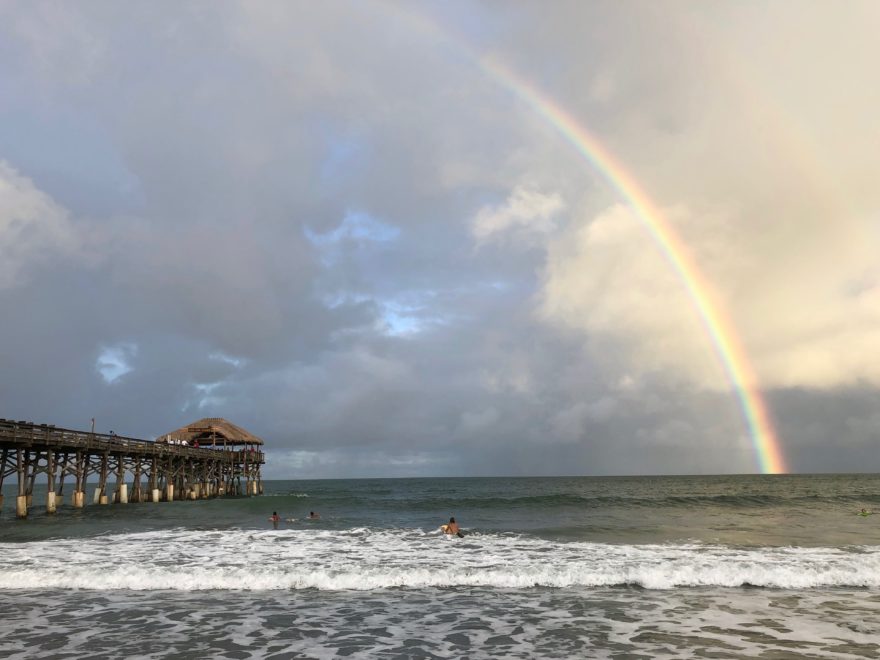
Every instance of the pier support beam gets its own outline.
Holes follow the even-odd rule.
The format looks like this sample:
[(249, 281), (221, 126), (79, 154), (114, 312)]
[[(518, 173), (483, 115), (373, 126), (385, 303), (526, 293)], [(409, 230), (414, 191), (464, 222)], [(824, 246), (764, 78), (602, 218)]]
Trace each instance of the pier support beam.
[[(121, 455), (116, 455), (116, 482), (113, 497), (114, 504), (115, 503), (128, 503), (127, 486), (124, 482), (124, 457)], [(125, 489), (125, 501), (123, 502), (123, 489)]]
[(128, 499), (128, 489), (127, 484), (123, 483), (119, 485), (119, 504), (127, 504), (129, 500)]
[(2, 493), (3, 487), (3, 482), (5, 474), (7, 467), (7, 462), (9, 458), (9, 449), (3, 448), (0, 454), (0, 511), (2, 511), (4, 501), (4, 497)]
[(104, 505), (109, 504), (109, 499), (106, 494), (108, 478), (109, 462), (109, 454), (105, 452), (101, 457), (98, 497), (97, 503)]
[(49, 450), (47, 452), (47, 466), (46, 470), (47, 478), (47, 490), (46, 513), (51, 514), (56, 513), (56, 469), (58, 460), (56, 452)]
[(141, 486), (141, 480), (142, 460), (136, 460), (133, 476), (132, 490), (131, 497), (131, 501), (139, 503), (143, 501), (143, 496)]
[(26, 518), (28, 513), (27, 509), (26, 480), (27, 475), (26, 460), (26, 453), (19, 449), (17, 451), (16, 466), (18, 485), (18, 495), (16, 501), (16, 514), (17, 518)]
[(153, 503), (158, 503), (160, 500), (160, 491), (158, 488), (154, 488), (151, 492), (152, 500)]
[(174, 486), (172, 483), (168, 483), (166, 487), (166, 501), (171, 502), (174, 500)]
[(79, 450), (76, 452), (75, 465), (75, 480), (73, 500), (73, 506), (76, 508), (84, 508), (86, 485), (88, 463), (87, 458), (83, 451)]

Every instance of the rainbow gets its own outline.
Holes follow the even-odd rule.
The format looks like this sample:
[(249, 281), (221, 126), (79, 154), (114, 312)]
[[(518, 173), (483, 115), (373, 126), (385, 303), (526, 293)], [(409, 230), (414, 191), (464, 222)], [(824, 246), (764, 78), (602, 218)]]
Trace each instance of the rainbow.
[(480, 56), (462, 40), (430, 18), (417, 14), (407, 13), (410, 21), (441, 35), (479, 65), (489, 78), (511, 92), (555, 130), (587, 160), (621, 196), (633, 210), (681, 281), (693, 304), (743, 413), (759, 469), (766, 474), (786, 473), (787, 469), (782, 450), (765, 403), (761, 396), (756, 375), (731, 321), (681, 239), (634, 177), (602, 144), (568, 112), (548, 96), (495, 59)]
[(758, 388), (757, 379), (733, 326), (683, 242), (636, 180), (602, 144), (599, 140), (573, 118), (570, 114), (544, 94), (495, 60), (481, 57), (480, 66), (494, 79), (502, 84), (563, 136), (607, 181), (629, 204), (682, 282), (710, 339), (728, 380), (736, 395), (747, 424), (761, 472), (774, 474), (786, 472), (784, 457), (769, 415)]

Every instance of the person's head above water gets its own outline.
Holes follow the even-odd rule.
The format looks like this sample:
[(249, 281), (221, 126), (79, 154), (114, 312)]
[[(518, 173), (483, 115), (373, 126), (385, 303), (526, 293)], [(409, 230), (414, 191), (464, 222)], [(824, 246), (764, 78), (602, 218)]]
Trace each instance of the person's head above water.
[(448, 522), (452, 523), (455, 523), (455, 519), (454, 517), (450, 517), (450, 521)]

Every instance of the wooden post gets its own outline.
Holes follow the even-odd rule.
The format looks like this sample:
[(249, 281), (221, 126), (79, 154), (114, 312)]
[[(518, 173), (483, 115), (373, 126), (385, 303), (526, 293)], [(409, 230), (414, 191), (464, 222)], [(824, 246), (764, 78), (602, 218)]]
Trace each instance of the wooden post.
[(25, 494), (26, 498), (26, 505), (29, 509), (32, 505), (34, 485), (36, 477), (36, 464), (38, 460), (38, 456), (36, 452), (32, 459), (30, 451), (25, 450), (25, 464), (26, 488)]
[(26, 460), (24, 456), (25, 452), (21, 449), (17, 449), (16, 466), (18, 485), (18, 494), (16, 500), (16, 517), (22, 519), (28, 516), (26, 489)]
[(57, 489), (56, 487), (57, 498), (59, 502), (63, 503), (63, 493), (65, 477), (68, 470), (69, 457), (69, 453), (65, 451), (58, 471), (59, 477), (59, 483)]
[(247, 496), (251, 496), (251, 485), (249, 468), (248, 463), (248, 454), (247, 447), (246, 445), (243, 451), (243, 469), (245, 477), (245, 490), (244, 494)]
[(55, 473), (57, 458), (56, 452), (50, 449), (47, 452), (47, 495), (46, 510), (47, 514), (54, 514), (56, 511)]
[(141, 475), (142, 465), (141, 460), (138, 456), (135, 460), (135, 464), (133, 476), (132, 493), (132, 501), (140, 503), (142, 501), (141, 488)]
[(4, 478), (6, 471), (8, 456), (8, 449), (4, 448), (0, 457), (0, 512), (2, 512), (3, 502), (4, 504), (4, 498), (2, 490)]
[(124, 480), (125, 476), (124, 456), (120, 454), (121, 455), (117, 455), (116, 486), (115, 501), (121, 504), (128, 504), (128, 491), (127, 486)]
[(87, 469), (85, 464), (84, 455), (81, 450), (77, 450), (75, 462), (75, 488), (73, 496), (73, 504), (74, 508), (83, 508), (85, 499), (85, 482)]
[(154, 455), (151, 460), (149, 483), (149, 487), (151, 494), (152, 503), (157, 503), (160, 501), (159, 497), (158, 474), (157, 475), (158, 467), (158, 461)]
[(96, 492), (97, 496), (97, 504), (106, 505), (110, 502), (106, 492), (109, 468), (109, 456), (107, 452), (104, 452), (101, 457), (100, 480), (99, 487)]

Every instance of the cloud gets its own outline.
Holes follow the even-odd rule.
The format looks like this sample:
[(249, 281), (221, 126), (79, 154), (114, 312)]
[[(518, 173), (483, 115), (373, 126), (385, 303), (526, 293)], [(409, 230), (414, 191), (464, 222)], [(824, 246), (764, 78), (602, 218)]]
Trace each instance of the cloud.
[[(880, 386), (880, 368), (862, 357), (880, 342), (880, 254), (867, 236), (842, 243), (836, 225), (815, 228), (807, 241), (773, 231), (744, 232), (745, 219), (707, 213), (698, 217), (682, 208), (666, 213), (699, 266), (701, 279), (690, 283), (714, 302), (713, 321), (741, 341), (763, 387), (833, 387), (866, 382)], [(666, 370), (705, 388), (726, 388), (727, 383), (694, 301), (689, 297), (685, 283), (631, 210), (617, 205), (550, 242), (539, 309), (542, 318), (613, 342), (629, 356), (628, 370)], [(838, 247), (847, 259), (830, 258), (830, 246)]]
[(507, 234), (514, 242), (528, 242), (536, 235), (540, 236), (553, 232), (556, 228), (555, 219), (564, 208), (562, 198), (557, 194), (546, 194), (517, 186), (512, 192), (503, 205), (484, 207), (478, 211), (473, 221), (472, 232), (479, 245)]
[(21, 285), (26, 279), (28, 271), (48, 265), (56, 259), (78, 254), (81, 249), (81, 240), (66, 210), (54, 202), (50, 196), (37, 188), (31, 180), (21, 175), (6, 162), (0, 161), (0, 289)]
[[(787, 5), (681, 4), (675, 8), (575, 2), (539, 7), (486, 4), (472, 23), (430, 5), (354, 5), (226, 2), (169, 12), (166, 5), (4, 3), (0, 17), (0, 306), (21, 312), (0, 327), (0, 414), (83, 428), (94, 415), (100, 427), (149, 438), (205, 415), (225, 416), (266, 439), (272, 476), (710, 472), (756, 470), (748, 428), (685, 284), (617, 188), (512, 87), (532, 84), (599, 139), (625, 173), (648, 194), (694, 259), (729, 328), (742, 341), (793, 465), (801, 469), (867, 469), (879, 460), (869, 447), (880, 371), (870, 358), (878, 340), (878, 211), (877, 86), (866, 85), (879, 58), (875, 3), (851, 3), (846, 12), (816, 4), (794, 14)], [(515, 72), (516, 85), (481, 67), (485, 55)]]
[[(854, 5), (852, 13), (834, 14), (815, 6), (792, 23), (783, 8), (727, 7), (731, 10), (667, 12), (635, 49), (636, 36), (609, 16), (624, 52), (598, 59), (596, 80), (612, 77), (614, 94), (591, 96), (567, 95), (583, 117), (598, 117), (589, 127), (600, 131), (624, 169), (648, 191), (692, 255), (722, 314), (726, 330), (738, 337), (764, 389), (799, 387), (830, 389), (862, 383), (880, 385), (880, 368), (863, 358), (877, 344), (880, 248), (876, 222), (880, 199), (876, 186), (865, 186), (864, 175), (878, 164), (876, 149), (859, 136), (876, 135), (870, 109), (877, 105), (876, 90), (863, 90), (859, 79), (867, 50), (878, 55), (861, 22), (877, 19), (877, 7), (869, 3)], [(723, 385), (716, 366), (702, 356), (712, 354), (682, 288), (636, 221), (616, 221), (610, 209), (589, 205), (570, 231), (550, 243), (542, 310), (549, 321), (580, 330), (588, 338), (611, 338), (634, 370), (663, 369), (704, 388)], [(534, 36), (565, 33), (564, 16), (550, 12)], [(829, 60), (815, 48), (810, 33), (842, 45)], [(662, 54), (649, 42), (675, 33), (675, 46)], [(790, 39), (785, 46), (769, 35), (783, 24)], [(751, 33), (757, 14), (767, 31)], [(571, 89), (580, 70), (572, 66)]]
[(549, 243), (538, 314), (545, 321), (584, 332), (593, 338), (599, 351), (612, 344), (627, 358), (623, 365), (630, 376), (659, 371), (674, 373), (703, 387), (726, 389), (727, 383), (713, 357), (712, 349), (693, 303), (684, 285), (668, 261), (651, 239), (641, 222), (628, 207), (614, 205), (591, 220), (574, 223), (570, 230)]
[(7, 35), (23, 48), (18, 52), (26, 52), (35, 70), (39, 75), (38, 82), (50, 87), (58, 85), (77, 86), (88, 83), (100, 68), (102, 61), (107, 54), (104, 41), (80, 10), (65, 6), (38, 5), (26, 8), (10, 3), (5, 3), (0, 9), (0, 17), (7, 25)]
[(115, 383), (119, 378), (132, 371), (131, 360), (137, 355), (137, 345), (123, 344), (103, 348), (96, 362), (96, 368), (107, 383)]

